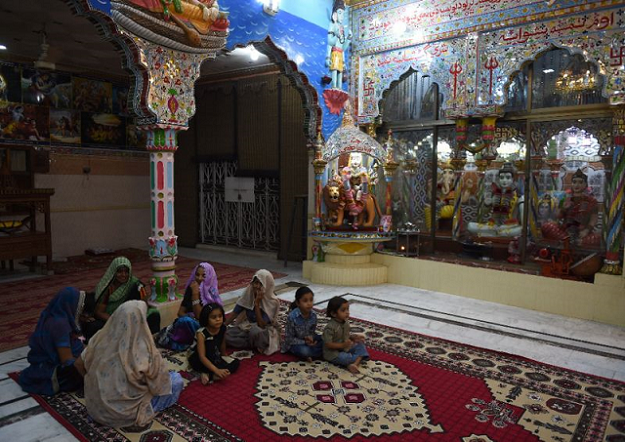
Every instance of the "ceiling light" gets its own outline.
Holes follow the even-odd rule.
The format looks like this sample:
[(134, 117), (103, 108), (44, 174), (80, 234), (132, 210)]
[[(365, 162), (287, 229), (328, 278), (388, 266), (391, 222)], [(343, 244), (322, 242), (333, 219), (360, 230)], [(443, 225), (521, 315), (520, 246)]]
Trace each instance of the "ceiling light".
[(279, 6), (280, 0), (261, 0), (261, 1), (263, 5), (263, 11), (269, 15), (273, 16), (277, 14), (279, 10)]
[(548, 68), (550, 69), (545, 69), (544, 68), (543, 73), (547, 74), (555, 72), (554, 69)]
[(5, 45), (1, 44), (0, 45), (0, 50), (7, 50), (7, 47)]
[(250, 58), (252, 61), (256, 61), (258, 60), (260, 55), (259, 53), (254, 46), (248, 46), (249, 48), (249, 52)]

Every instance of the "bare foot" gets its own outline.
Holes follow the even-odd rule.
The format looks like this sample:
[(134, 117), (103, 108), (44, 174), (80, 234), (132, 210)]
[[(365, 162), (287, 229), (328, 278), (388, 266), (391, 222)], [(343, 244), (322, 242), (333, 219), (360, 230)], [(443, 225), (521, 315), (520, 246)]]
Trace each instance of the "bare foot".
[(306, 361), (310, 363), (311, 362), (313, 361), (312, 357), (308, 357), (307, 356)]
[(360, 373), (360, 372), (357, 365), (353, 364), (351, 364), (347, 366), (347, 368), (351, 373), (356, 374)]
[(208, 374), (206, 373), (201, 373), (201, 383), (204, 385), (208, 385), (210, 381), (210, 378)]

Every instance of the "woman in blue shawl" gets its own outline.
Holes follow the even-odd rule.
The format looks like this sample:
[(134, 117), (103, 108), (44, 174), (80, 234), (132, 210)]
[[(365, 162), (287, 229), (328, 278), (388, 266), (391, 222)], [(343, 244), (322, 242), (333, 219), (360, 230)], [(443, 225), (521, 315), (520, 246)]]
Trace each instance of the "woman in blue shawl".
[(19, 379), (19, 383), (24, 391), (35, 394), (52, 395), (64, 391), (75, 391), (83, 386), (81, 353), (84, 347), (82, 342), (79, 338), (80, 333), (79, 320), (85, 306), (86, 294), (74, 288), (68, 287), (58, 292), (41, 314), (34, 332), (29, 339), (30, 350), (27, 357), (30, 366), (21, 372)]

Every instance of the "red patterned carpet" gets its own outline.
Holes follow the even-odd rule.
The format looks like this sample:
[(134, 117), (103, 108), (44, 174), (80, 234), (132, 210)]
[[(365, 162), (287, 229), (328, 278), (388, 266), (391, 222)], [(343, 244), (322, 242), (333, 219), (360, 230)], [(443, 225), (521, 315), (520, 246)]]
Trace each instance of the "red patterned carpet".
[(407, 332), (353, 319), (353, 331), (365, 333), (372, 359), (363, 366), (361, 374), (355, 375), (322, 362), (304, 363), (285, 355), (255, 356), (242, 360), (240, 370), (224, 382), (203, 387), (193, 373), (185, 372), (185, 355), (168, 353), (168, 362), (191, 381), (184, 390), (178, 404), (160, 414), (150, 428), (142, 434), (124, 433), (95, 424), (88, 418), (80, 395), (63, 394), (51, 399), (35, 398), (56, 418), (80, 439), (86, 441), (174, 441), (178, 440), (217, 441), (304, 441), (312, 439), (362, 441), (454, 441), (458, 442), (593, 441), (619, 442), (625, 440), (625, 384), (571, 371), (508, 355)]
[[(76, 267), (82, 270), (69, 272), (67, 266), (63, 265), (63, 274), (58, 274), (31, 279), (0, 284), (0, 352), (27, 345), (28, 338), (34, 329), (41, 312), (59, 289), (68, 286), (72, 286), (88, 291), (94, 290), (97, 283), (102, 276), (106, 268), (115, 255), (105, 257), (98, 257), (87, 263), (83, 259)], [(218, 277), (220, 294), (244, 287), (250, 280), (255, 273), (255, 269), (219, 263), (212, 263)], [(179, 289), (182, 290), (195, 265), (200, 261), (178, 256), (176, 272), (179, 278)], [(147, 254), (143, 251), (144, 259), (137, 256), (133, 261), (133, 273), (143, 281), (148, 281), (152, 274), (150, 262), (147, 258)], [(285, 274), (273, 273), (276, 278), (285, 276)]]

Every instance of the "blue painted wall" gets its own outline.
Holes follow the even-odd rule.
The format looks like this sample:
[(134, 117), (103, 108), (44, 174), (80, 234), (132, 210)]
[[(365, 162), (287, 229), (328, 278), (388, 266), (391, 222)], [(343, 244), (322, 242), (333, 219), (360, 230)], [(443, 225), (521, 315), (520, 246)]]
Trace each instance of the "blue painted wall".
[(284, 11), (324, 28), (327, 29), (331, 17), (331, 13), (333, 4), (333, 0), (282, 0), (279, 7)]
[(327, 30), (330, 20), (332, 0), (283, 0), (278, 14), (271, 16), (263, 12), (262, 4), (257, 0), (221, 0), (219, 4), (221, 9), (230, 13), (231, 26), (226, 49), (233, 49), (237, 46), (245, 46), (253, 42), (261, 42), (269, 35), (275, 45), (284, 51), (290, 60), (298, 62), (298, 70), (306, 75), (311, 85), (317, 90), (319, 106), (322, 110), (322, 133), (326, 139), (340, 124), (340, 117), (329, 113), (322, 96), (325, 86), (321, 82), (321, 78), (328, 73), (325, 63), (327, 44)]

